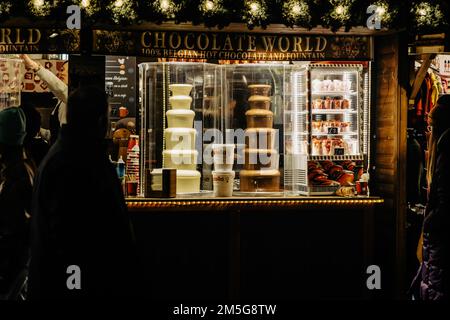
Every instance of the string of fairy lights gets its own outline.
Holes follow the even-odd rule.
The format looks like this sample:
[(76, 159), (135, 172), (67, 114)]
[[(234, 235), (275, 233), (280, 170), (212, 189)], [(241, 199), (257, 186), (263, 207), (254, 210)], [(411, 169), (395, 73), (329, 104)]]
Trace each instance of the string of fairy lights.
[(167, 21), (186, 22), (222, 27), (234, 22), (242, 22), (247, 24), (249, 28), (260, 26), (264, 27), (271, 23), (280, 23), (290, 27), (298, 26), (307, 28), (311, 28), (319, 25), (333, 29), (344, 27), (348, 29), (354, 26), (365, 26), (368, 16), (366, 10), (368, 6), (375, 5), (383, 27), (388, 28), (406, 28), (415, 31), (419, 30), (430, 31), (449, 27), (450, 15), (450, 4), (448, 0), (430, 0), (426, 1), (414, 0), (399, 1), (395, 0), (243, 0), (239, 1), (233, 0), (0, 0), (0, 20), (4, 21), (12, 17), (25, 16), (31, 18), (55, 20), (65, 15), (65, 8), (72, 4), (79, 5), (85, 18), (91, 23), (99, 22), (123, 25), (141, 23), (145, 21), (160, 23)]

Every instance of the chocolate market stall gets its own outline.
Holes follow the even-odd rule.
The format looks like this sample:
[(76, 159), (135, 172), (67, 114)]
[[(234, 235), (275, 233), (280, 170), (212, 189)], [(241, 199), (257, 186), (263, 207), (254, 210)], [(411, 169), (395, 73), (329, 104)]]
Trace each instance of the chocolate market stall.
[[(371, 33), (365, 29), (356, 34), (318, 29), (303, 33), (285, 32), (285, 38), (277, 38), (283, 27), (246, 33), (247, 55), (240, 55), (240, 34), (246, 29), (243, 25), (214, 32), (200, 28), (172, 25), (151, 26), (129, 31), (93, 30), (93, 53), (100, 56), (69, 56), (72, 60), (69, 84), (78, 81), (83, 75), (96, 73), (101, 60), (106, 89), (116, 104), (113, 122), (119, 122), (123, 115), (133, 117), (133, 102), (124, 98), (120, 90), (132, 90), (132, 77), (125, 81), (129, 87), (121, 87), (121, 76), (128, 76), (131, 68), (138, 68), (139, 110), (135, 126), (138, 137), (132, 137), (133, 143), (118, 149), (118, 157), (134, 152), (127, 178), (139, 181), (138, 196), (127, 199), (148, 277), (147, 287), (150, 297), (171, 299), (244, 298), (350, 298), (371, 297), (366, 285), (365, 270), (370, 264), (377, 264), (374, 253), (374, 216), (376, 208), (383, 206), (383, 199), (375, 196), (338, 197), (334, 194), (353, 171), (353, 180), (371, 168), (370, 124), (374, 123), (371, 84), (371, 70), (376, 62), (371, 54), (374, 40)], [(236, 157), (232, 168), (236, 175), (233, 197), (214, 198), (211, 178), (214, 165), (205, 161), (213, 143), (234, 144)], [(186, 183), (188, 193), (179, 191), (175, 198), (160, 198), (158, 183), (152, 181), (162, 169), (182, 165), (178, 171), (190, 171), (187, 177), (196, 181)], [(187, 48), (169, 52), (151, 51), (155, 40), (160, 45), (171, 40), (176, 47), (180, 36), (180, 46), (187, 44)], [(175, 133), (182, 138), (174, 145), (168, 144), (168, 136)], [(136, 167), (136, 145), (139, 145), (139, 171)], [(242, 185), (242, 171), (247, 171), (247, 184)], [(128, 63), (135, 57), (142, 63), (138, 66)], [(331, 177), (331, 166), (342, 174)], [(347, 50), (339, 50), (341, 42), (350, 45)], [(236, 65), (229, 60), (247, 58)], [(377, 186), (371, 183), (369, 189), (372, 195)], [(271, 49), (265, 46), (272, 41), (277, 44)], [(251, 163), (252, 154), (256, 154), (256, 162)], [(198, 62), (180, 62), (192, 58)], [(171, 100), (180, 104), (174, 109)], [(190, 90), (183, 92), (182, 84)], [(124, 93), (128, 99), (134, 94)], [(207, 41), (211, 50), (204, 48)]]
[[(148, 288), (150, 297), (171, 299), (244, 298), (367, 298), (374, 294), (366, 288), (365, 273), (368, 265), (377, 264), (374, 243), (376, 209), (383, 207), (384, 200), (374, 195), (376, 186), (370, 185), (368, 194), (355, 195), (354, 186), (364, 173), (372, 172), (374, 109), (372, 83), (374, 33), (364, 28), (355, 33), (331, 33), (321, 28), (300, 34), (275, 28), (250, 32), (242, 24), (217, 31), (185, 25), (164, 24), (140, 26), (124, 31), (93, 30), (95, 54), (137, 56), (139, 75), (139, 144), (140, 162), (132, 167), (133, 181), (139, 180), (138, 194), (127, 198), (138, 241), (149, 275)], [(232, 145), (234, 150), (232, 170), (235, 176), (232, 197), (214, 197), (214, 174), (217, 170), (212, 151), (216, 144)], [(175, 197), (169, 197), (170, 188), (165, 188), (164, 169), (178, 169), (171, 181), (176, 183)]]

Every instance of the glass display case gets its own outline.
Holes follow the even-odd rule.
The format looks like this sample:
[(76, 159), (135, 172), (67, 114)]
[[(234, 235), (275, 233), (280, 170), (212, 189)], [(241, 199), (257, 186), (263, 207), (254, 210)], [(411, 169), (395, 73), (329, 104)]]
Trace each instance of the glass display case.
[[(213, 130), (218, 125), (220, 110), (219, 99), (220, 79), (218, 66), (204, 63), (182, 63), (176, 62), (162, 63), (145, 63), (139, 65), (140, 74), (141, 134), (141, 182), (141, 193), (149, 193), (162, 190), (162, 168), (177, 168), (176, 177), (177, 194), (186, 194), (199, 193), (201, 189), (212, 189), (211, 185), (201, 182), (203, 167), (203, 143), (204, 131)], [(206, 174), (203, 176), (208, 179), (208, 169), (205, 165)]]
[[(359, 179), (367, 165), (368, 156), (369, 120), (369, 69), (362, 64), (312, 64), (308, 67), (309, 73), (309, 78), (306, 85), (309, 89), (308, 100), (308, 110), (301, 107), (295, 111), (305, 124), (304, 128), (308, 128), (309, 146), (305, 146), (305, 140), (299, 133), (296, 143), (298, 156), (292, 165), (298, 169), (297, 178), (299, 182), (297, 191), (301, 194), (308, 195), (333, 195), (340, 186), (350, 186)], [(296, 90), (300, 94), (305, 90), (300, 84), (300, 90)]]
[(158, 62), (140, 64), (141, 149), (141, 192), (162, 190), (162, 168), (177, 168), (177, 194), (199, 194), (212, 195), (214, 166), (212, 152), (214, 143), (234, 146), (233, 176), (234, 174), (234, 196), (273, 195), (332, 195), (342, 186), (352, 186), (367, 167), (369, 127), (369, 64), (321, 64), (307, 63), (293, 64), (273, 63), (216, 65), (205, 63)]
[(240, 64), (242, 65), (224, 65), (224, 80), (223, 87), (225, 108), (223, 113), (226, 144), (232, 143), (236, 145), (236, 160), (234, 169), (236, 173), (235, 195), (246, 195), (283, 192), (285, 188), (284, 173), (285, 169), (284, 162), (284, 151), (283, 136), (285, 120), (283, 116), (292, 92), (289, 88), (293, 66), (288, 64)]

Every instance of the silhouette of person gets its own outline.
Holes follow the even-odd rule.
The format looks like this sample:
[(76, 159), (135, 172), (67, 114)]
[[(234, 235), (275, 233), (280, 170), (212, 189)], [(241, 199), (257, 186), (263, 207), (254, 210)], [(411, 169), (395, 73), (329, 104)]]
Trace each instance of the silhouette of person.
[(37, 62), (33, 60), (26, 54), (20, 55), (23, 60), (27, 69), (31, 69), (39, 78), (47, 84), (48, 88), (55, 96), (58, 100), (58, 102), (51, 114), (50, 121), (50, 140), (52, 144), (56, 141), (60, 127), (67, 122), (66, 116), (67, 112), (68, 86), (60, 79), (54, 74), (50, 71), (44, 68)]
[(29, 240), (29, 215), (31, 211), (32, 186), (35, 170), (32, 164), (28, 162), (24, 156), (23, 143), (26, 133), (25, 129), (26, 123), (25, 116), (22, 110), (17, 107), (13, 107), (0, 111), (0, 295), (6, 295), (10, 290), (15, 278), (17, 277), (21, 269), (25, 268), (28, 260)]
[(419, 300), (450, 300), (450, 183), (450, 96), (446, 95), (438, 99), (437, 104), (428, 115), (431, 133), (428, 145), (429, 154), (427, 164), (428, 200), (423, 225), (422, 262), (417, 275), (412, 284), (412, 291)]
[[(108, 104), (105, 92), (94, 87), (81, 87), (73, 92), (68, 99), (67, 124), (62, 126), (58, 139), (42, 162), (37, 174), (32, 206), (32, 239), (29, 285), (29, 299), (71, 299), (113, 296), (128, 296), (137, 294), (137, 261), (133, 234), (120, 184), (115, 171), (107, 155), (105, 138), (108, 126)], [(73, 273), (70, 281), (70, 266), (76, 266), (80, 272)]]
[(27, 157), (33, 161), (37, 168), (44, 157), (47, 153), (50, 147), (47, 141), (40, 135), (41, 123), (41, 117), (40, 112), (36, 110), (34, 106), (30, 104), (22, 104), (21, 107), (25, 114), (26, 118), (26, 136), (24, 142), (24, 146)]

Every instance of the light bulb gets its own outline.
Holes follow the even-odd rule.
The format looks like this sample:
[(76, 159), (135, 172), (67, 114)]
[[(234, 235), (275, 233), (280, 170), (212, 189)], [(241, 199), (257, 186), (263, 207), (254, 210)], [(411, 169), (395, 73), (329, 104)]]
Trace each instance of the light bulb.
[(250, 5), (250, 10), (254, 13), (256, 13), (259, 9), (259, 4), (255, 2), (252, 2)]
[(42, 7), (44, 4), (44, 0), (34, 0), (34, 2), (33, 2), (35, 7)]
[(418, 12), (420, 16), (426, 16), (427, 14), (427, 10), (425, 9), (420, 9)]
[(214, 4), (213, 2), (208, 0), (208, 1), (205, 2), (205, 6), (206, 10), (213, 10), (214, 8)]
[(167, 11), (169, 9), (170, 5), (170, 4), (169, 0), (161, 0), (160, 5), (160, 6), (162, 10), (163, 11)]
[(123, 5), (123, 0), (116, 0), (115, 4), (114, 2), (115, 7), (119, 8), (120, 7)]
[(90, 4), (90, 0), (82, 0), (81, 2), (81, 6), (84, 8), (88, 7)]
[(295, 4), (292, 8), (292, 14), (293, 12), (296, 16), (297, 15), (301, 13), (301, 7), (297, 4)]
[(383, 16), (385, 14), (386, 10), (384, 7), (378, 7), (376, 11), (377, 12), (379, 16)]
[(336, 13), (340, 15), (344, 13), (345, 10), (343, 6), (341, 5), (340, 5), (335, 9)]

